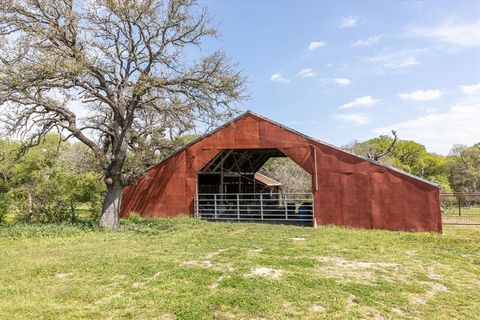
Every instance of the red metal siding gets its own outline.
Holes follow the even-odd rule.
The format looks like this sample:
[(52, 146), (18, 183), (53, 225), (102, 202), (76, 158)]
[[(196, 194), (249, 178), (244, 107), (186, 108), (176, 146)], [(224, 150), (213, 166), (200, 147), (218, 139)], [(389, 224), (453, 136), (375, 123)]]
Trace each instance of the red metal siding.
[(193, 214), (197, 174), (221, 149), (234, 149), (277, 148), (312, 175), (312, 185), (314, 196), (315, 217), (317, 225), (333, 224), (361, 228), (400, 230), (432, 231), (441, 232), (441, 221), (438, 188), (426, 182), (347, 153), (287, 129), (269, 120), (251, 113), (247, 113), (238, 119), (187, 147), (149, 170), (146, 175), (138, 180), (136, 184), (124, 188), (121, 211), (121, 216), (126, 217), (131, 212), (136, 212), (146, 217), (161, 217)]

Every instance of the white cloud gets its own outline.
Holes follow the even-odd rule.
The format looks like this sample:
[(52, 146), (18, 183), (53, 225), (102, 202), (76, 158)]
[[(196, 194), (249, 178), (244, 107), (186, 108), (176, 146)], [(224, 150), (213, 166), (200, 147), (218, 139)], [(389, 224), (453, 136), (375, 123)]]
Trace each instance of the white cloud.
[(395, 69), (407, 67), (416, 65), (421, 64), (416, 57), (421, 51), (417, 50), (402, 50), (395, 52), (390, 52), (388, 51), (377, 55), (368, 59), (368, 61), (379, 64), (383, 67), (389, 69)]
[(407, 29), (407, 35), (415, 37), (428, 38), (439, 42), (461, 47), (480, 47), (480, 20), (470, 24), (454, 24), (450, 21), (434, 27), (416, 27)]
[(480, 95), (480, 83), (472, 85), (462, 85), (461, 84), (460, 89), (464, 94), (471, 95)]
[(347, 86), (351, 84), (351, 80), (350, 80), (346, 78), (334, 78), (333, 81), (340, 86), (343, 87), (343, 86)]
[(439, 90), (424, 90), (420, 89), (420, 90), (413, 91), (408, 93), (401, 93), (397, 95), (403, 100), (416, 101), (428, 101), (437, 99), (442, 96), (442, 92)]
[(352, 47), (365, 46), (371, 46), (379, 42), (381, 38), (381, 36), (377, 35), (376, 36), (372, 36), (366, 39), (361, 39), (357, 41), (352, 44)]
[(359, 106), (363, 106), (368, 107), (373, 106), (379, 103), (381, 100), (373, 98), (373, 97), (366, 95), (368, 96), (365, 96), (359, 97), (348, 103), (339, 106), (339, 109), (347, 109)]
[(463, 144), (470, 145), (480, 141), (480, 127), (478, 124), (480, 117), (480, 100), (465, 102), (452, 106), (447, 112), (432, 112), (417, 118), (383, 127), (374, 129), (374, 134), (386, 134), (392, 129), (397, 131), (401, 139), (409, 139), (417, 141), (425, 145), (429, 151), (445, 154), (447, 154), (453, 144)]
[(350, 114), (338, 114), (334, 115), (334, 118), (341, 121), (359, 125), (367, 124), (369, 121), (369, 119), (367, 115), (363, 113), (352, 113)]
[(326, 42), (322, 41), (314, 41), (310, 43), (308, 47), (308, 50), (312, 52), (322, 47), (324, 47), (328, 44)]
[(401, 68), (410, 66), (417, 65), (419, 64), (418, 60), (414, 57), (408, 57), (395, 61), (390, 61), (385, 63), (384, 66), (388, 68), (393, 69)]
[(290, 80), (286, 78), (280, 73), (275, 73), (271, 75), (270, 80), (270, 81), (274, 82), (283, 83), (289, 83), (290, 81)]
[(343, 17), (341, 20), (340, 28), (351, 28), (356, 26), (358, 21), (358, 17), (354, 16), (349, 16), (347, 17)]
[(306, 69), (302, 69), (295, 75), (302, 78), (310, 77), (313, 77), (317, 75), (317, 74), (313, 69), (309, 68), (304, 68)]

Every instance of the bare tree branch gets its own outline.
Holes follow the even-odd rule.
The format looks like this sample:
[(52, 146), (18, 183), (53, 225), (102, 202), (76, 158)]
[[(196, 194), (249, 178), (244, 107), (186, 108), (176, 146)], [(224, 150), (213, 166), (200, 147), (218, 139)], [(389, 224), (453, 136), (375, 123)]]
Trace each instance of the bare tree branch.
[(393, 139), (390, 145), (384, 150), (380, 152), (374, 154), (373, 158), (372, 159), (376, 161), (377, 161), (381, 158), (389, 154), (393, 149), (398, 139), (397, 135), (395, 130), (393, 130), (391, 131), (394, 138)]

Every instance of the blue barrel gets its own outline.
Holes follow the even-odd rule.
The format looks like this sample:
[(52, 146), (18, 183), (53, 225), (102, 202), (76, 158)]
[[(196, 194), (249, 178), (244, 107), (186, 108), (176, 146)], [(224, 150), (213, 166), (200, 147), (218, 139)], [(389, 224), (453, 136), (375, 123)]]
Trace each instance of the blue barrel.
[(299, 206), (298, 211), (299, 219), (302, 220), (307, 220), (311, 218), (312, 216), (312, 211), (313, 207), (311, 202), (304, 202)]

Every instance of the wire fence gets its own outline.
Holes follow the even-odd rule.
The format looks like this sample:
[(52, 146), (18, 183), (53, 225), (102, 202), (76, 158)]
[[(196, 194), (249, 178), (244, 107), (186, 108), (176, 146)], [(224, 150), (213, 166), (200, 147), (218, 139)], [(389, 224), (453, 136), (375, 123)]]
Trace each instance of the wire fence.
[(480, 225), (480, 193), (444, 193), (440, 195), (441, 210), (442, 216), (442, 221), (444, 225)]

